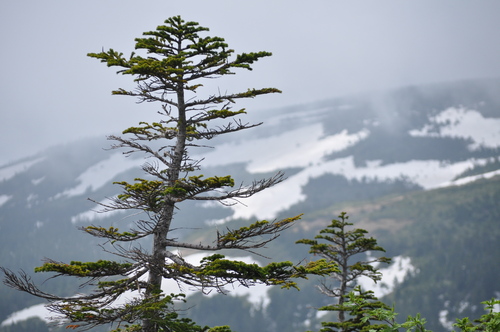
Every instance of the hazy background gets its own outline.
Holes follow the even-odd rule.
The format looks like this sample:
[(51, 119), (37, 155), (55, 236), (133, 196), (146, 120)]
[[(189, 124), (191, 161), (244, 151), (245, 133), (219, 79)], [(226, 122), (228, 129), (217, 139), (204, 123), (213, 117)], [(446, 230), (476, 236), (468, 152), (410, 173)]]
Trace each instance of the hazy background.
[(257, 63), (253, 72), (207, 82), (207, 89), (237, 91), (252, 87), (276, 87), (284, 90), (282, 95), (266, 96), (238, 104), (251, 110), (264, 110), (359, 92), (392, 88), (404, 85), (500, 76), (500, 1), (421, 0), (417, 1), (307, 1), (300, 0), (247, 2), (232, 0), (193, 1), (63, 0), (20, 0), (0, 2), (0, 62), (2, 70), (0, 77), (0, 129), (3, 137), (0, 147), (0, 166), (49, 146), (91, 136), (110, 134), (154, 117), (154, 109), (149, 105), (137, 106), (132, 98), (111, 96), (110, 90), (120, 87), (131, 87), (131, 78), (115, 75), (115, 70), (87, 57), (87, 53), (112, 48), (128, 55), (133, 49), (135, 38), (163, 23), (166, 18), (180, 14), (186, 20), (196, 21), (211, 29), (210, 34), (223, 37), (236, 52), (271, 51), (274, 55)]

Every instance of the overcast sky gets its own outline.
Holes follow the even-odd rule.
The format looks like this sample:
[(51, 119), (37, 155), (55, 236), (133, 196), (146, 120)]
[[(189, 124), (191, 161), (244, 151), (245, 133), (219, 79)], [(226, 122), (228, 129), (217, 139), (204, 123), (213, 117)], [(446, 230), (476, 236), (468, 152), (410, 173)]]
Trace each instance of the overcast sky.
[(251, 110), (265, 110), (365, 91), (385, 89), (406, 85), (488, 77), (500, 77), (500, 1), (423, 0), (405, 1), (264, 0), (245, 1), (231, 0), (192, 1), (182, 0), (133, 1), (125, 0), (18, 0), (0, 2), (1, 73), (0, 78), (0, 126), (3, 138), (0, 148), (0, 165), (37, 152), (46, 147), (87, 137), (116, 133), (141, 121), (154, 119), (155, 112), (151, 105), (137, 105), (132, 97), (111, 96), (110, 90), (120, 87), (130, 87), (131, 78), (116, 75), (114, 70), (85, 54), (111, 48), (128, 55), (133, 49), (135, 38), (161, 24), (168, 16), (179, 15), (210, 28), (210, 35), (222, 36), (237, 53), (265, 50), (273, 52), (273, 56), (262, 60), (254, 66), (254, 71), (210, 82), (207, 88), (226, 90), (233, 92), (253, 87), (277, 87), (284, 91), (281, 95), (264, 96), (238, 105)]

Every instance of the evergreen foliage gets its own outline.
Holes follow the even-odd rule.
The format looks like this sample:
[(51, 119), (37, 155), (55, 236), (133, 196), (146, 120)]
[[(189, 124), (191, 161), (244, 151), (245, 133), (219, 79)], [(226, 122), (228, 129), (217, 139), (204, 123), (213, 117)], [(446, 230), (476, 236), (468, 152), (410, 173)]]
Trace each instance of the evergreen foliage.
[[(342, 322), (322, 322), (323, 328), (319, 331), (324, 332), (333, 332), (337, 331), (350, 332), (367, 332), (373, 329), (381, 328), (385, 326), (384, 324), (372, 324), (369, 319), (365, 319), (367, 313), (379, 309), (388, 309), (389, 307), (384, 303), (380, 301), (374, 296), (372, 291), (363, 291), (360, 286), (357, 286), (343, 298), (348, 301), (353, 297), (364, 300), (356, 306), (350, 305), (345, 302), (342, 304), (335, 304), (318, 308), (322, 311), (331, 311), (344, 312), (348, 314), (349, 319), (345, 320)], [(371, 320), (382, 321), (374, 317), (370, 317)]]
[[(181, 203), (190, 200), (219, 202), (226, 205), (237, 204), (240, 199), (248, 197), (283, 181), (284, 175), (280, 172), (266, 179), (235, 187), (235, 182), (230, 175), (209, 177), (193, 173), (200, 170), (200, 160), (193, 160), (188, 151), (219, 135), (235, 132), (260, 125), (244, 123), (236, 117), (244, 114), (246, 109), (232, 110), (232, 105), (236, 100), (281, 92), (274, 88), (249, 89), (243, 92), (216, 94), (201, 98), (197, 91), (203, 86), (203, 80), (234, 74), (235, 69), (251, 69), (252, 64), (262, 58), (270, 56), (269, 52), (244, 53), (233, 56), (234, 51), (219, 37), (203, 37), (199, 35), (209, 30), (195, 22), (187, 22), (176, 16), (168, 19), (154, 31), (145, 32), (143, 38), (137, 38), (135, 48), (147, 55), (132, 54), (127, 58), (114, 50), (87, 54), (112, 67), (119, 67), (118, 73), (133, 76), (137, 86), (134, 90), (116, 89), (113, 94), (137, 97), (140, 102), (159, 102), (161, 121), (150, 123), (142, 122), (123, 131), (123, 136), (109, 136), (115, 143), (112, 148), (126, 148), (125, 154), (143, 153), (151, 159), (142, 166), (146, 176), (131, 183), (124, 181), (115, 182), (122, 188), (122, 193), (112, 199), (110, 204), (99, 203), (104, 211), (127, 210), (140, 210), (146, 218), (138, 220), (132, 228), (126, 231), (93, 225), (81, 228), (87, 234), (108, 240), (106, 251), (113, 253), (123, 261), (72, 262), (66, 263), (49, 260), (35, 272), (54, 272), (56, 276), (70, 276), (87, 279), (83, 284), (95, 287), (90, 293), (64, 297), (47, 293), (38, 288), (24, 272), (16, 274), (2, 267), (8, 286), (51, 301), (49, 308), (63, 317), (71, 329), (87, 329), (104, 324), (117, 323), (116, 331), (230, 331), (227, 326), (211, 328), (198, 326), (188, 318), (180, 318), (174, 306), (174, 301), (182, 300), (182, 295), (165, 295), (161, 288), (163, 279), (172, 279), (179, 284), (198, 288), (205, 292), (213, 290), (224, 292), (224, 285), (238, 283), (247, 287), (255, 284), (278, 285), (284, 288), (296, 287), (295, 278), (307, 278), (308, 273), (322, 275), (339, 271), (336, 265), (323, 259), (311, 262), (304, 266), (296, 266), (291, 262), (273, 262), (265, 266), (235, 261), (215, 252), (227, 249), (252, 251), (262, 247), (300, 219), (300, 215), (282, 220), (257, 221), (249, 225), (216, 234), (216, 241), (211, 244), (182, 242), (172, 234), (175, 211)], [(209, 253), (199, 264), (190, 263), (182, 255), (181, 249), (192, 249)], [(144, 249), (138, 242), (141, 238), (152, 242), (151, 250)], [(154, 148), (151, 141), (161, 141), (160, 148)], [(116, 305), (118, 299), (125, 303)]]
[[(191, 318), (202, 325), (215, 326), (223, 324), (229, 325), (233, 331), (270, 331), (271, 321), (267, 314), (267, 308), (262, 305), (256, 305), (248, 301), (249, 296), (227, 296), (220, 294), (216, 294), (212, 296), (208, 297), (201, 294), (195, 294), (190, 296), (189, 310), (189, 314)], [(293, 292), (299, 294), (303, 292), (303, 287), (300, 292)], [(281, 292), (289, 295), (291, 292)], [(196, 303), (195, 307), (190, 303)]]
[[(389, 263), (391, 258), (381, 257), (370, 257), (365, 261), (351, 261), (354, 256), (363, 253), (370, 254), (375, 251), (386, 252), (383, 248), (377, 245), (377, 239), (364, 237), (367, 231), (359, 228), (348, 230), (347, 227), (354, 225), (347, 221), (348, 216), (344, 211), (335, 219), (313, 239), (303, 239), (296, 242), (310, 246), (310, 253), (321, 256), (328, 261), (338, 265), (340, 270), (329, 275), (338, 282), (338, 286), (332, 283), (329, 279), (325, 278), (319, 287), (320, 292), (330, 297), (336, 297), (339, 303), (318, 308), (323, 311), (338, 311), (338, 322), (322, 322), (323, 327), (322, 332), (340, 331), (344, 332), (365, 331), (369, 323), (361, 321), (362, 313), (369, 308), (385, 308), (384, 304), (377, 300), (370, 291), (364, 292), (359, 286), (354, 289), (358, 297), (367, 301), (364, 307), (358, 307), (354, 310), (344, 305), (349, 292), (349, 288), (353, 288), (357, 279), (361, 276), (365, 276), (376, 282), (381, 279), (381, 274), (373, 263)], [(350, 314), (350, 318), (346, 319), (346, 313)]]
[(495, 312), (495, 306), (500, 306), (500, 300), (493, 298), (492, 300), (480, 302), (485, 305), (485, 309), (487, 313), (482, 315), (481, 317), (474, 322), (471, 322), (469, 318), (467, 317), (461, 319), (457, 319), (457, 322), (453, 325), (459, 328), (461, 332), (473, 332), (477, 331), (488, 332), (495, 332), (500, 331), (500, 311), (497, 309)]
[[(400, 324), (396, 322), (396, 316), (398, 315), (393, 308), (382, 307), (371, 310), (364, 311), (361, 320), (363, 322), (367, 322), (370, 320), (377, 320), (385, 323), (384, 325), (376, 326), (372, 326), (367, 329), (368, 332), (398, 332), (402, 329), (408, 332), (432, 332), (425, 328), (426, 320), (420, 317), (420, 313), (415, 316), (408, 316), (406, 321)], [(361, 297), (351, 292), (349, 295), (349, 300), (345, 305), (354, 311), (367, 305), (367, 301)]]
[[(363, 311), (361, 322), (367, 322), (373, 319), (384, 322), (384, 325), (376, 326), (371, 326), (366, 332), (398, 332), (402, 329), (408, 332), (433, 332), (425, 327), (427, 322), (419, 313), (414, 316), (408, 316), (405, 322), (399, 324), (396, 320), (398, 313), (396, 313), (394, 307), (390, 309), (386, 307)], [(468, 317), (457, 319), (453, 326), (459, 328), (458, 332), (472, 332), (477, 331), (492, 332), (496, 332), (500, 330), (500, 312), (494, 310), (495, 305), (500, 304), (500, 300), (492, 299), (492, 300), (480, 302), (484, 305), (487, 312), (474, 322), (471, 322)], [(354, 311), (364, 307), (369, 303), (366, 300), (352, 291), (349, 295), (349, 300), (345, 305)]]

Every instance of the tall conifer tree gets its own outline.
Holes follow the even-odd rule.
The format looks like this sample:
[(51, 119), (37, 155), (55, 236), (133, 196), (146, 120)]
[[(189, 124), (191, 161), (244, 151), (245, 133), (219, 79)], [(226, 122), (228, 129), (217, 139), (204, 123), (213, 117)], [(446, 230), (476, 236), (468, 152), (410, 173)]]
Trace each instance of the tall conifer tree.
[[(157, 102), (161, 105), (159, 121), (151, 123), (142, 122), (137, 126), (124, 130), (124, 136), (109, 136), (115, 143), (114, 148), (126, 148), (125, 154), (143, 152), (150, 158), (142, 167), (147, 175), (132, 182), (117, 182), (123, 191), (108, 204), (103, 205), (104, 210), (137, 210), (145, 212), (147, 219), (136, 221), (134, 227), (125, 232), (113, 227), (88, 226), (81, 229), (89, 234), (109, 240), (112, 250), (122, 261), (73, 262), (65, 263), (49, 260), (35, 271), (87, 278), (87, 283), (96, 286), (92, 292), (69, 297), (61, 297), (46, 293), (33, 284), (25, 272), (18, 275), (4, 268), (5, 282), (12, 287), (52, 301), (50, 308), (71, 322), (70, 328), (86, 328), (109, 323), (128, 323), (128, 331), (193, 331), (202, 329), (188, 319), (181, 319), (171, 307), (177, 296), (164, 294), (161, 288), (164, 278), (207, 291), (211, 289), (222, 290), (224, 285), (235, 283), (250, 286), (257, 283), (295, 287), (294, 278), (305, 278), (308, 273), (320, 274), (336, 272), (336, 266), (323, 260), (309, 263), (305, 266), (295, 266), (290, 262), (273, 262), (265, 266), (230, 260), (215, 252), (225, 249), (253, 250), (262, 247), (298, 220), (300, 216), (274, 221), (260, 221), (216, 234), (214, 243), (207, 244), (183, 242), (172, 236), (175, 210), (186, 200), (215, 201), (225, 204), (235, 204), (240, 199), (249, 197), (284, 180), (282, 172), (269, 178), (256, 181), (247, 186), (235, 186), (235, 182), (230, 175), (207, 177), (199, 174), (201, 160), (193, 160), (188, 151), (219, 135), (236, 132), (259, 125), (242, 122), (238, 117), (245, 113), (244, 109), (233, 110), (232, 106), (237, 100), (281, 92), (274, 88), (263, 88), (234, 93), (215, 93), (203, 98), (197, 93), (205, 80), (233, 74), (235, 69), (251, 69), (252, 64), (262, 58), (270, 56), (269, 52), (244, 53), (233, 56), (234, 51), (228, 47), (223, 38), (200, 36), (209, 30), (195, 22), (187, 22), (177, 16), (168, 19), (154, 31), (145, 32), (143, 38), (137, 38), (135, 48), (146, 55), (133, 54), (127, 58), (112, 49), (88, 55), (112, 67), (120, 68), (118, 73), (134, 76), (137, 87), (133, 90), (117, 89), (113, 94), (137, 97), (140, 102)], [(178, 250), (191, 249), (212, 253), (196, 265), (187, 262)], [(152, 248), (148, 250), (132, 244), (141, 239), (151, 239)], [(125, 299), (124, 294), (130, 299), (123, 304), (116, 305), (116, 299)], [(154, 148), (151, 141), (160, 141), (160, 148)]]

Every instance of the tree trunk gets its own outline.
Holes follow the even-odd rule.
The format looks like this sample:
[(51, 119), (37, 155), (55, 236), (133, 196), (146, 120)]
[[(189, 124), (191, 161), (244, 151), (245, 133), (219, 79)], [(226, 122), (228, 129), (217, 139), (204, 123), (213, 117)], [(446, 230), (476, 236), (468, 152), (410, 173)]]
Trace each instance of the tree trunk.
[[(339, 322), (342, 323), (345, 321), (345, 312), (342, 308), (343, 304), (344, 304), (345, 300), (344, 296), (346, 295), (347, 287), (347, 281), (349, 270), (348, 264), (347, 245), (345, 239), (345, 235), (342, 239), (342, 245), (341, 260), (340, 264), (342, 275), (340, 285), (339, 306), (341, 306), (338, 315)], [(341, 331), (343, 332), (344, 328), (342, 326)], [(344, 232), (344, 228), (342, 226), (342, 232)]]
[[(156, 226), (154, 234), (152, 260), (149, 270), (148, 287), (146, 291), (145, 298), (149, 298), (155, 294), (153, 293), (161, 289), (163, 274), (163, 266), (165, 265), (166, 251), (166, 241), (170, 228), (171, 222), (173, 218), (175, 205), (175, 198), (166, 196), (165, 203), (162, 213), (162, 217)], [(183, 83), (178, 83), (177, 94), (178, 111), (177, 134), (176, 143), (171, 158), (171, 164), (168, 170), (168, 174), (169, 186), (173, 186), (179, 178), (180, 171), (184, 158), (186, 139), (186, 114), (184, 96), (184, 87)], [(144, 332), (157, 332), (159, 327), (149, 319), (143, 320), (143, 328)], [(182, 77), (178, 78), (181, 82)]]

